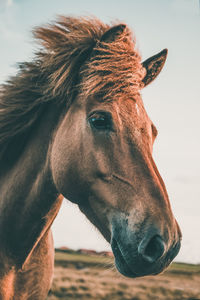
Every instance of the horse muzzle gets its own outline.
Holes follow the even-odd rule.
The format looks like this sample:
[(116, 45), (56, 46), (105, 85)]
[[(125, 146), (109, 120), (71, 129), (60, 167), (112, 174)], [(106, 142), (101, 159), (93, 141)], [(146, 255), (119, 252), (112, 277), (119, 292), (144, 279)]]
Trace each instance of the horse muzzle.
[(143, 235), (141, 230), (138, 232), (130, 232), (130, 229), (123, 230), (123, 229), (120, 225), (120, 230), (114, 225), (112, 232), (111, 245), (115, 259), (115, 263), (118, 270), (122, 275), (133, 278), (142, 276), (151, 275), (155, 275), (161, 273), (171, 262), (179, 252), (180, 246), (181, 234), (179, 229), (177, 226), (177, 238), (172, 241), (165, 242), (162, 237), (155, 228), (156, 227), (151, 228)]

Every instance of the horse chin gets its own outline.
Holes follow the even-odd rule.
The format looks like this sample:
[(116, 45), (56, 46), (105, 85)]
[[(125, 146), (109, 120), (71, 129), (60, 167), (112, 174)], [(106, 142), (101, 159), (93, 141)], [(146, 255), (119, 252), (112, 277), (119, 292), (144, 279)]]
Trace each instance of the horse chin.
[(122, 253), (119, 248), (117, 241), (113, 238), (111, 243), (111, 247), (115, 258), (115, 264), (117, 269), (120, 273), (126, 277), (135, 278), (140, 276), (131, 269), (125, 259)]

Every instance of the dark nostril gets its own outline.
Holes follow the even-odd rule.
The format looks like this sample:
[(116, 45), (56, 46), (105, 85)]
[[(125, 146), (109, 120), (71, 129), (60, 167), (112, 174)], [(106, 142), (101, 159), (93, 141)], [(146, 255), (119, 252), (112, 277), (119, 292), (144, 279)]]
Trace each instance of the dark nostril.
[(159, 235), (155, 235), (155, 236), (151, 238), (148, 242), (149, 243), (145, 243), (145, 241), (142, 241), (138, 248), (138, 253), (142, 256), (143, 260), (148, 261), (146, 262), (152, 263), (156, 261), (162, 256), (165, 251), (165, 244), (161, 237)]

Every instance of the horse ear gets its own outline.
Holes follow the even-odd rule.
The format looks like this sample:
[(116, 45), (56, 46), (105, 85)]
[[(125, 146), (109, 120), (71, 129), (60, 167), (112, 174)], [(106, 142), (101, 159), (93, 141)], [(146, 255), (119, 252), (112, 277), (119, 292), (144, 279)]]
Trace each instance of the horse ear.
[(142, 65), (146, 70), (146, 74), (142, 81), (144, 84), (144, 86), (146, 86), (152, 82), (158, 75), (161, 71), (163, 67), (167, 57), (168, 50), (166, 49), (164, 49), (164, 50), (146, 60), (142, 63)]
[(100, 40), (102, 42), (112, 42), (116, 40), (117, 40), (117, 39), (124, 31), (126, 27), (126, 25), (124, 24), (120, 24), (118, 25), (117, 25), (111, 28), (105, 32), (102, 36)]

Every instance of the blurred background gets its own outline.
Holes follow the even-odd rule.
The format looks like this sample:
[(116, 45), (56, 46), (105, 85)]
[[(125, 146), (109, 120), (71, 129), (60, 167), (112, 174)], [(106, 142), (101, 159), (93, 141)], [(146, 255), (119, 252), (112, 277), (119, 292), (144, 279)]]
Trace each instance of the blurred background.
[[(31, 31), (34, 26), (45, 24), (55, 19), (57, 14), (70, 15), (93, 15), (108, 23), (115, 20), (127, 23), (133, 30), (137, 41), (137, 46), (144, 60), (165, 48), (170, 49), (166, 65), (156, 81), (142, 91), (144, 103), (147, 111), (154, 123), (158, 127), (159, 134), (154, 147), (154, 157), (160, 172), (166, 184), (174, 213), (180, 225), (183, 235), (182, 248), (175, 261), (195, 263), (200, 263), (200, 132), (200, 9), (199, 0), (170, 0), (166, 1), (154, 0), (108, 0), (95, 1), (89, 0), (79, 1), (58, 0), (60, 1), (46, 0), (0, 0), (0, 83), (4, 82), (9, 76), (15, 74), (17, 69), (17, 62), (31, 60), (37, 46), (32, 39)], [(65, 200), (58, 216), (53, 225), (55, 247), (66, 246), (74, 249), (85, 248), (99, 250), (110, 250), (109, 246), (97, 231), (79, 211), (76, 206)]]

